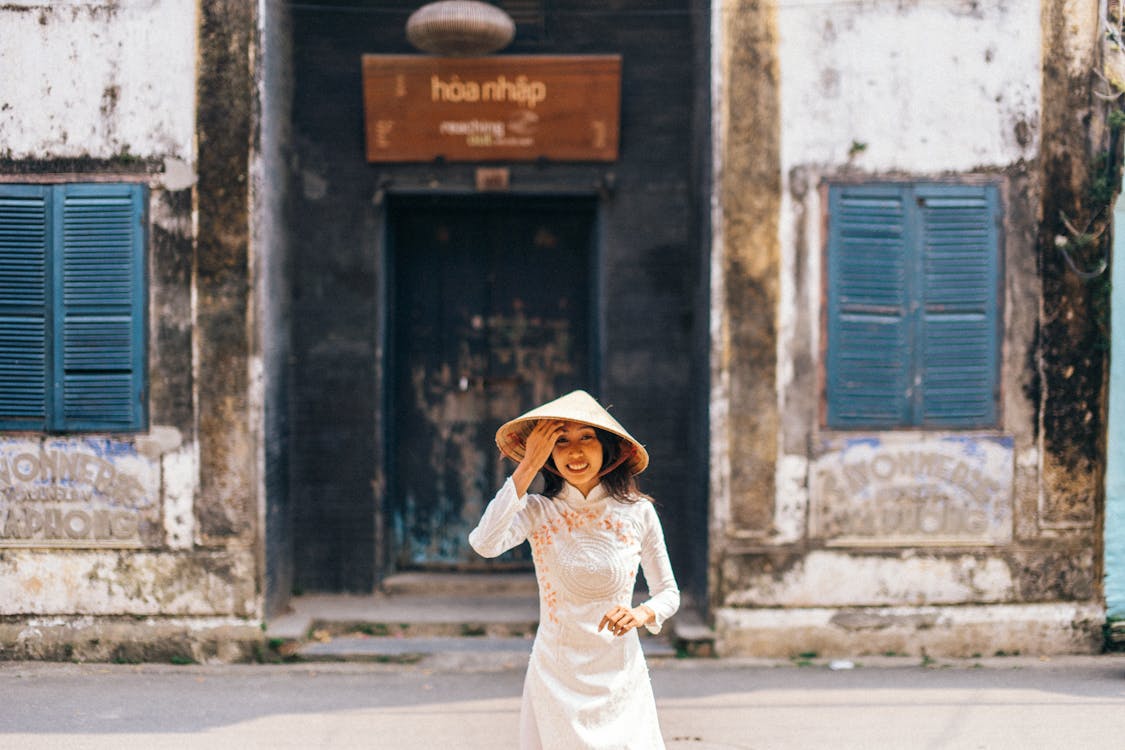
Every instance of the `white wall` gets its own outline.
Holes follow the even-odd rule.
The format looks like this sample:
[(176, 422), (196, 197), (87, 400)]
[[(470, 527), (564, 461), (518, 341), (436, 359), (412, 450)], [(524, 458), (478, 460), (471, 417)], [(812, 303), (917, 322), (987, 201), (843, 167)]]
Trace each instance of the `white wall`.
[(777, 463), (775, 524), (781, 541), (797, 541), (805, 532), (809, 469), (803, 429), (794, 427), (794, 403), (807, 396), (809, 384), (796, 370), (797, 352), (819, 356), (820, 316), (808, 314), (821, 306), (822, 205), (817, 187), (822, 179), (851, 175), (927, 178), (964, 172), (1000, 170), (1037, 156), (1041, 81), (1040, 3), (1036, 0), (779, 0), (782, 207), (779, 227), (781, 255), (778, 356), (779, 411), (792, 434), (779, 436), (783, 449)]
[(906, 2), (837, 0), (779, 0), (783, 175), (795, 164), (846, 165), (854, 142), (867, 145), (849, 161), (863, 171), (935, 172), (1001, 166), (1036, 156), (1040, 100), (1040, 3), (1036, 0), (915, 0)]
[[(781, 105), (781, 148), (780, 295), (778, 311), (778, 406), (782, 424), (776, 473), (775, 542), (793, 544), (805, 536), (814, 498), (810, 497), (809, 430), (815, 431), (816, 379), (796, 363), (819, 357), (823, 231), (820, 181), (844, 176), (934, 178), (960, 173), (1003, 171), (1038, 155), (1041, 77), (1040, 1), (1036, 0), (779, 0), (779, 70)], [(902, 559), (880, 560), (881, 575), (894, 578), (908, 574)], [(1009, 336), (1021, 336), (1023, 318), (1009, 309)], [(805, 584), (791, 585), (794, 602)], [(921, 586), (913, 598), (930, 599)], [(1016, 440), (1017, 449), (1026, 449), (1026, 440)], [(1010, 513), (1001, 525), (1010, 532)]]
[(144, 158), (171, 158), (194, 164), (193, 149), (196, 42), (196, 10), (194, 0), (122, 0), (114, 3), (67, 0), (7, 0), (0, 11), (0, 154), (14, 159), (105, 158), (126, 155)]

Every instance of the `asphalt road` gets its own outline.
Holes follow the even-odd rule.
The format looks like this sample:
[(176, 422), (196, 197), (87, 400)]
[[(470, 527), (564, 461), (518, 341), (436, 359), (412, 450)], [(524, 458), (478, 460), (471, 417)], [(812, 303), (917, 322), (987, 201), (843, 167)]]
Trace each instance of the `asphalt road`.
[[(480, 749), (515, 748), (523, 665), (487, 655), (475, 660), (459, 657), (411, 665), (331, 664), (228, 666), (99, 665), (0, 663), (0, 747), (24, 750), (211, 748), (281, 748)], [(907, 658), (867, 660), (850, 669), (832, 670), (823, 660), (808, 664), (745, 661), (655, 661), (651, 670), (668, 749), (692, 750), (801, 748), (924, 749), (1104, 749), (1125, 747), (1125, 656), (1051, 658), (997, 658), (974, 662), (920, 662)]]

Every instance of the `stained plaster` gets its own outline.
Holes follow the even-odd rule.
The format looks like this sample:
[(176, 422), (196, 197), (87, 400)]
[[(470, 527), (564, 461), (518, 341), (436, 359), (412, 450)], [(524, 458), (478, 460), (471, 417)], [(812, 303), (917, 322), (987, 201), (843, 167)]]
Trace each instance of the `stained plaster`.
[[(1067, 599), (1090, 600), (1097, 592), (1089, 585), (1097, 558), (1080, 552), (1082, 523), (1056, 532), (1048, 520), (1062, 488), (1045, 487), (1040, 474), (1055, 465), (1042, 448), (1037, 329), (1041, 318), (1039, 269), (1034, 251), (1044, 188), (1035, 164), (1043, 143), (1041, 64), (1062, 45), (1071, 45), (1062, 63), (1089, 48), (1080, 23), (1047, 42), (1040, 35), (1040, 24), (1053, 17), (1045, 5), (1002, 1), (945, 5), (922, 3), (866, 3), (812, 4), (784, 1), (764, 4), (721, 3), (713, 16), (721, 49), (713, 57), (716, 115), (713, 123), (719, 191), (713, 216), (712, 323), (713, 530), (719, 542), (712, 557), (717, 619), (752, 627), (741, 610), (723, 610), (722, 605), (791, 607)], [(872, 540), (872, 551), (808, 549), (819, 436), (824, 181), (831, 179), (965, 179), (998, 185), (1003, 206), (1004, 320), (1000, 437), (1010, 441), (1009, 480), (991, 516), (991, 535), (968, 554), (948, 547), (915, 554), (910, 548), (925, 540)], [(768, 483), (761, 461), (768, 448), (772, 405), (742, 383), (752, 371), (763, 384), (776, 377), (777, 457)], [(745, 285), (769, 289), (741, 258), (750, 246), (759, 265), (776, 257), (776, 302), (730, 291)], [(745, 77), (765, 91), (778, 91), (780, 131), (775, 155), (770, 135), (778, 123), (763, 123), (761, 102), (736, 94)], [(770, 181), (757, 178), (775, 157), (780, 183), (776, 237), (751, 242), (750, 226), (769, 226)], [(741, 315), (760, 330), (776, 326), (776, 348), (760, 337), (738, 339), (733, 321)], [(759, 484), (738, 486), (731, 465), (759, 474)], [(1056, 558), (1036, 545), (1045, 537), (1064, 543), (1068, 550)], [(761, 348), (757, 357), (734, 358), (735, 343)], [(776, 19), (776, 37), (753, 23)], [(743, 131), (732, 125), (741, 115), (756, 124)], [(1087, 629), (1069, 645), (1088, 649)], [(740, 432), (756, 439), (750, 447), (732, 437)], [(761, 356), (776, 352), (773, 372)], [(1043, 588), (1053, 571), (1060, 585)], [(736, 429), (737, 415), (752, 423)]]
[[(198, 4), (190, 0), (156, 0), (146, 3), (6, 3), (0, 11), (0, 28), (6, 41), (0, 60), (7, 70), (25, 72), (0, 81), (0, 130), (6, 179), (24, 181), (128, 179), (148, 183), (150, 428), (139, 434), (108, 439), (144, 466), (145, 485), (153, 500), (145, 518), (145, 534), (129, 549), (98, 549), (73, 538), (65, 550), (48, 542), (0, 549), (4, 625), (0, 656), (18, 654), (48, 658), (77, 654), (97, 658), (122, 658), (114, 644), (137, 643), (136, 653), (162, 657), (161, 638), (191, 654), (245, 655), (240, 648), (195, 647), (225, 628), (241, 643), (261, 615), (260, 565), (250, 533), (257, 521), (255, 485), (244, 475), (254, 467), (252, 446), (236, 427), (249, 419), (244, 397), (248, 387), (246, 234), (248, 222), (246, 171), (251, 140), (228, 119), (231, 101), (244, 102), (243, 123), (250, 118), (253, 5), (236, 4), (237, 14), (208, 3), (208, 45), (231, 56), (197, 68)], [(205, 132), (218, 132), (203, 148), (205, 172), (196, 153), (198, 73), (208, 82)], [(224, 64), (245, 70), (243, 78), (229, 76)], [(210, 470), (206, 494), (200, 481), (204, 465)], [(81, 532), (81, 515), (73, 516), (71, 532)], [(54, 619), (33, 622), (32, 614)]]
[(89, 157), (103, 160), (124, 154), (134, 158), (168, 157), (193, 162), (196, 3), (191, 0), (155, 0), (147, 3), (44, 2), (32, 3), (7, 3), (0, 11), (0, 66), (6, 71), (0, 82), (0, 149), (8, 159)]

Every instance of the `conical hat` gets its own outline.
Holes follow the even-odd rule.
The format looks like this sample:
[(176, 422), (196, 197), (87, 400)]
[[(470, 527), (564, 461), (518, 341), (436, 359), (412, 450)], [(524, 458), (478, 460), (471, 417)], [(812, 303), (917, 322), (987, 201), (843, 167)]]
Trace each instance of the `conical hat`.
[(625, 460), (630, 472), (635, 475), (645, 470), (649, 461), (645, 448), (634, 438), (586, 391), (576, 390), (527, 412), (501, 426), (496, 435), (496, 442), (502, 454), (518, 463), (524, 457), (526, 440), (538, 420), (555, 419), (582, 423), (602, 429), (619, 437), (632, 449), (632, 454)]

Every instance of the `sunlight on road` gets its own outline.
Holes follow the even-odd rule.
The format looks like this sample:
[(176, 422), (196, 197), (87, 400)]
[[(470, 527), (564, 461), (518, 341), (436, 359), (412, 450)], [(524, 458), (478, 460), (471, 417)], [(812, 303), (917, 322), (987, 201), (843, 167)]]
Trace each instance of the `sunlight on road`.
[(1031, 690), (1001, 689), (842, 689), (748, 691), (660, 701), (660, 715), (670, 750), (796, 750), (815, 747), (837, 750), (907, 750), (1000, 750), (1009, 748), (1053, 750), (1104, 746), (1105, 737), (1125, 734), (1125, 702), (1119, 699)]
[[(517, 747), (522, 671), (442, 671), (414, 666), (344, 665), (193, 667), (22, 664), (0, 669), (0, 690), (9, 706), (0, 716), (0, 747), (27, 750), (216, 750), (511, 750)], [(844, 672), (787, 666), (747, 668), (731, 662), (664, 663), (652, 669), (660, 719), (668, 750), (1054, 750), (1115, 746), (1111, 738), (1125, 736), (1125, 659), (1088, 657), (1070, 661), (1010, 661), (993, 668), (865, 668)]]
[(244, 750), (381, 750), (446, 748), (460, 750), (493, 750), (518, 747), (519, 702), (517, 698), (425, 704), (404, 707), (378, 708), (332, 712), (269, 715), (188, 735), (176, 733), (150, 734), (125, 733), (68, 735), (58, 734), (0, 734), (0, 746), (33, 750), (210, 750), (229, 748)]

